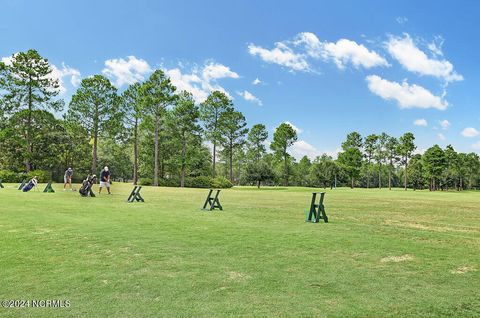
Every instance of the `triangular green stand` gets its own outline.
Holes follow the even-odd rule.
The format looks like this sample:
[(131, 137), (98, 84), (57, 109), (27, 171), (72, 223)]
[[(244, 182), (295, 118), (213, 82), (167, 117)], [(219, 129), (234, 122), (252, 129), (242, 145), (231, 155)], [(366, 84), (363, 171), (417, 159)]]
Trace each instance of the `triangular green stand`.
[(27, 181), (25, 178), (21, 183), (19, 187), (18, 186), (18, 190), (22, 190), (25, 185)]
[(0, 188), (4, 188), (4, 184), (3, 186), (2, 181), (0, 178)]
[[(310, 209), (307, 217), (306, 222), (318, 223), (320, 219), (323, 219), (325, 223), (328, 223), (328, 217), (327, 217), (323, 203), (325, 194), (325, 192), (322, 192), (318, 193), (314, 192), (313, 194), (312, 192), (312, 197)], [(321, 195), (319, 197), (319, 202), (317, 205), (316, 200), (317, 195)]]
[(55, 191), (52, 186), (52, 184), (51, 186), (52, 181), (49, 181), (47, 185), (43, 191), (45, 193), (55, 193)]
[(140, 202), (144, 202), (144, 200), (141, 196), (140, 193), (140, 189), (141, 191), (142, 186), (134, 186), (134, 188), (130, 194), (127, 200), (127, 202), (129, 202), (130, 203), (135, 201)]
[(205, 202), (202, 209), (203, 210), (211, 211), (217, 208), (220, 210), (223, 210), (223, 208), (219, 201), (219, 194), (221, 190), (217, 190), (215, 196), (212, 195), (213, 191), (215, 191), (215, 190), (211, 189), (210, 189)]

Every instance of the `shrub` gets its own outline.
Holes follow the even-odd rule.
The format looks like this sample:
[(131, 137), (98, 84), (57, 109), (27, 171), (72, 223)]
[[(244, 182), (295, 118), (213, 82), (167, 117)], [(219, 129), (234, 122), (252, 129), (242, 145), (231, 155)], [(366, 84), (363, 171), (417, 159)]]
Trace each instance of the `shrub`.
[(0, 180), (2, 180), (2, 182), (9, 183), (16, 183), (21, 182), (21, 175), (15, 172), (8, 170), (0, 170)]
[(36, 176), (39, 183), (44, 183), (48, 182), (51, 178), (51, 174), (49, 171), (39, 170), (33, 170), (29, 172), (28, 173), (26, 177), (29, 180), (35, 176)]
[(194, 177), (186, 178), (185, 181), (185, 187), (196, 188), (211, 188), (212, 186), (212, 178), (205, 176), (197, 176), (199, 177)]
[(153, 184), (153, 180), (150, 178), (139, 178), (138, 183), (139, 185), (146, 186), (151, 186)]
[(227, 178), (223, 177), (215, 177), (212, 181), (212, 185), (210, 185), (214, 188), (229, 188), (233, 187), (233, 184)]
[(164, 187), (177, 187), (180, 185), (180, 181), (179, 180), (175, 178), (171, 178), (167, 179), (166, 178), (163, 178), (159, 179), (159, 186)]

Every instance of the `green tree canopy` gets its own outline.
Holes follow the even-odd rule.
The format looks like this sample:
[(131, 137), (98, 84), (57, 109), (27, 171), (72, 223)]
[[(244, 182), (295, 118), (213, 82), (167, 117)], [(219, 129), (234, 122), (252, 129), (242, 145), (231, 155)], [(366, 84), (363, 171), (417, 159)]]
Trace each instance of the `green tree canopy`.
[(268, 132), (264, 124), (254, 124), (248, 133), (247, 142), (248, 140), (247, 147), (248, 148), (247, 153), (248, 157), (254, 162), (258, 162), (262, 159), (266, 152), (266, 148), (265, 143), (268, 137)]
[(245, 138), (248, 131), (246, 120), (243, 114), (241, 112), (230, 110), (222, 113), (219, 121), (220, 125), (221, 136), (220, 141), (224, 149), (224, 152), (228, 158), (229, 162), (229, 173), (230, 181), (234, 184), (233, 169), (233, 158), (235, 151), (242, 147), (246, 142)]
[(26, 130), (24, 147), (24, 151), (27, 153), (25, 163), (27, 172), (31, 169), (31, 158), (33, 157), (34, 141), (34, 133), (32, 125), (33, 117), (33, 112), (39, 109), (60, 111), (63, 107), (63, 100), (54, 98), (59, 94), (59, 86), (58, 79), (54, 78), (52, 74), (52, 69), (47, 59), (43, 58), (37, 51), (33, 50), (27, 50), (29, 51), (12, 54), (11, 61), (7, 66), (4, 62), (0, 66), (0, 92), (3, 92), (0, 103), (1, 108), (0, 117), (5, 113), (7, 114), (24, 110), (26, 111)]
[(99, 75), (93, 75), (95, 76), (83, 79), (77, 91), (72, 97), (67, 115), (68, 120), (75, 121), (87, 130), (93, 140), (92, 153), (92, 158), (91, 173), (97, 173), (97, 167), (98, 157), (97, 152), (99, 136), (104, 133), (117, 131), (120, 124), (119, 112), (118, 109), (119, 103), (117, 95), (117, 90), (106, 77)]
[(404, 168), (405, 173), (404, 174), (404, 189), (407, 190), (408, 181), (407, 179), (408, 175), (407, 171), (408, 167), (408, 162), (416, 148), (414, 141), (416, 140), (412, 132), (407, 132), (399, 138), (398, 149), (397, 147), (397, 152), (400, 157), (400, 161)]
[(124, 121), (124, 125), (132, 136), (133, 150), (133, 184), (136, 185), (139, 177), (138, 171), (139, 163), (138, 165), (139, 149), (139, 126), (143, 115), (142, 102), (143, 98), (142, 93), (142, 86), (138, 82), (131, 85), (122, 93), (120, 101), (120, 109)]
[(176, 97), (175, 92), (176, 88), (162, 70), (156, 70), (151, 75), (147, 81), (143, 83), (141, 90), (142, 100), (142, 107), (146, 116), (150, 116), (153, 122), (154, 132), (154, 180), (153, 182), (154, 186), (158, 186), (159, 172), (160, 142), (160, 138), (161, 120), (164, 115), (167, 106), (174, 104)]
[(201, 147), (201, 140), (200, 135), (202, 130), (198, 122), (199, 118), (199, 110), (194, 101), (192, 94), (184, 91), (179, 94), (174, 107), (167, 117), (167, 126), (171, 136), (175, 144), (176, 148), (180, 149), (180, 186), (184, 188), (186, 169), (190, 159), (187, 155), (191, 147)]
[(283, 175), (284, 185), (288, 186), (290, 171), (288, 166), (289, 162), (289, 157), (288, 148), (294, 144), (297, 140), (297, 134), (293, 127), (287, 123), (281, 123), (276, 129), (274, 133), (273, 140), (270, 146), (276, 156), (283, 159)]
[(214, 177), (216, 173), (216, 148), (222, 137), (222, 133), (221, 129), (220, 120), (222, 114), (233, 110), (233, 104), (232, 102), (225, 93), (218, 91), (213, 91), (204, 102), (200, 104), (200, 117), (204, 124), (205, 134), (206, 139), (212, 142), (213, 147), (212, 152), (212, 172)]

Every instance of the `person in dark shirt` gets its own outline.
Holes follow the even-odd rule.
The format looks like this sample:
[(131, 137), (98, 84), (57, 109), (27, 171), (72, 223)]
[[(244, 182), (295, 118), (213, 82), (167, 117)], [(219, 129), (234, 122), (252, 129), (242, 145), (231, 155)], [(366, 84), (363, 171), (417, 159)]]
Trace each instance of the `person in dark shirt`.
[(103, 187), (106, 187), (109, 195), (111, 194), (110, 189), (110, 174), (109, 170), (107, 166), (105, 166), (100, 175), (100, 181), (99, 194), (100, 194)]

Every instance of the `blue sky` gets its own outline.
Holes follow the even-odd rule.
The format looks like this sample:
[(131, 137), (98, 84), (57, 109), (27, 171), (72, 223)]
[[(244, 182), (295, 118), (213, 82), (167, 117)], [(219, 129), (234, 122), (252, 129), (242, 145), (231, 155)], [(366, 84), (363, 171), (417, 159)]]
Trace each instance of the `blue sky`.
[(265, 122), (271, 134), (278, 124), (287, 120), (299, 129), (299, 141), (291, 150), (297, 157), (306, 154), (312, 157), (323, 152), (335, 153), (348, 132), (355, 130), (363, 135), (386, 132), (397, 137), (408, 130), (415, 133), (420, 151), (436, 143), (442, 146), (453, 144), (458, 151), (480, 152), (480, 82), (478, 61), (480, 1), (173, 1), (40, 1), (2, 0), (0, 4), (0, 58), (7, 62), (12, 53), (35, 48), (55, 66), (55, 74), (62, 82), (64, 98), (68, 101), (80, 79), (95, 74), (105, 74), (122, 90), (130, 83), (146, 78), (156, 68), (163, 68), (178, 87), (191, 89), (199, 102), (213, 89), (225, 90), (234, 100), (235, 106), (245, 114), (250, 125)]

